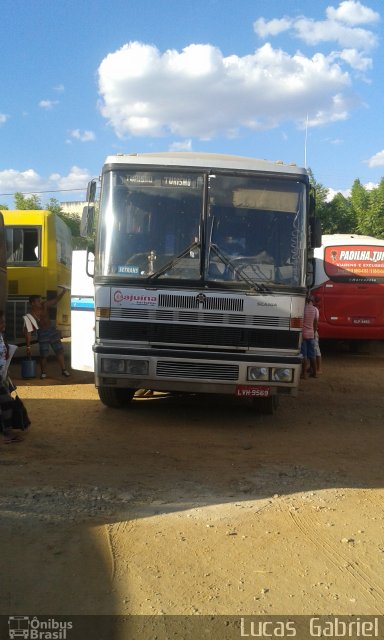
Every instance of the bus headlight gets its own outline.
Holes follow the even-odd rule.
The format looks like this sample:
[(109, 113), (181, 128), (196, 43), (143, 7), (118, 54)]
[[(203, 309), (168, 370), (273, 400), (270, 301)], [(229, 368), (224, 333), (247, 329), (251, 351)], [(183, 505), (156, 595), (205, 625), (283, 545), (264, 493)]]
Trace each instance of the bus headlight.
[(247, 375), (247, 379), (250, 380), (265, 381), (269, 379), (269, 372), (268, 368), (264, 367), (248, 367)]
[(126, 360), (126, 373), (133, 375), (148, 375), (148, 370), (149, 362), (145, 360)]
[(272, 371), (272, 378), (274, 381), (283, 382), (292, 382), (293, 378), (293, 369), (287, 368), (274, 368)]
[(125, 368), (123, 359), (102, 358), (101, 363), (101, 368), (102, 372), (107, 373), (124, 373)]

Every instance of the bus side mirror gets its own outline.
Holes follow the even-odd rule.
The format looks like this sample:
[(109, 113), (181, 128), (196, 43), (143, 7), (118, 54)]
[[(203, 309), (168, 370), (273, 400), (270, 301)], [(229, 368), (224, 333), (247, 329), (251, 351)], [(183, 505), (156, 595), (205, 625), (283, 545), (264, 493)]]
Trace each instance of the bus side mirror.
[(94, 276), (94, 266), (95, 256), (93, 252), (93, 248), (89, 248), (87, 249), (86, 260), (86, 272), (89, 277), (93, 278)]
[(320, 219), (316, 218), (310, 218), (310, 239), (312, 248), (316, 248), (321, 247), (322, 243), (322, 232), (321, 223)]
[(316, 203), (316, 191), (314, 187), (311, 187), (309, 197), (309, 213), (310, 217), (315, 217)]
[(88, 237), (92, 234), (94, 222), (95, 209), (95, 205), (84, 205), (83, 209), (80, 227), (80, 235), (83, 237)]
[(306, 282), (306, 286), (310, 288), (313, 286), (314, 282), (314, 260), (311, 258), (309, 258), (307, 266)]
[(94, 203), (96, 198), (96, 194), (97, 182), (96, 180), (91, 180), (88, 184), (86, 198), (88, 203)]

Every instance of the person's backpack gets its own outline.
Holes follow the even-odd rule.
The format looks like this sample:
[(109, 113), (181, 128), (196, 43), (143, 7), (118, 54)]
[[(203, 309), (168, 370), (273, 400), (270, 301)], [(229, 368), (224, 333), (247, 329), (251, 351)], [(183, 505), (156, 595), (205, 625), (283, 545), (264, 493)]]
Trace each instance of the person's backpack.
[(12, 408), (12, 428), (17, 429), (26, 430), (30, 426), (31, 422), (28, 415), (26, 408), (24, 404), (17, 394), (13, 397)]

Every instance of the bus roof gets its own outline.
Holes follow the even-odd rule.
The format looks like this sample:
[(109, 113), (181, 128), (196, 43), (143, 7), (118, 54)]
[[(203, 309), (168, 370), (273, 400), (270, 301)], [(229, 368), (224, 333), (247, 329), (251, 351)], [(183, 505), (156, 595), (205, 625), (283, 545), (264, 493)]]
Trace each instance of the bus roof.
[(36, 224), (49, 217), (56, 214), (48, 210), (2, 210), (5, 225), (13, 224), (14, 225), (22, 225), (24, 226), (29, 223), (32, 224)]
[(347, 245), (362, 245), (366, 244), (373, 245), (377, 245), (381, 246), (384, 245), (384, 239), (379, 239), (371, 236), (355, 234), (322, 234), (322, 246)]
[(272, 161), (231, 155), (193, 152), (158, 152), (156, 153), (147, 153), (117, 154), (106, 157), (104, 168), (108, 165), (143, 165), (150, 166), (152, 165), (168, 167), (183, 167), (200, 168), (244, 170), (305, 176), (309, 175), (305, 169), (294, 164), (286, 164), (281, 161)]

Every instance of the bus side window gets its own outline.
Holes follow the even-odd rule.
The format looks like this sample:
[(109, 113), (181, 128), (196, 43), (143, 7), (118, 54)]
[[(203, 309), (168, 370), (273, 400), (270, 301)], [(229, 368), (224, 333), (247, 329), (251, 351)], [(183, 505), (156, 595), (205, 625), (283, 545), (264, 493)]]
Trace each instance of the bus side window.
[(38, 233), (36, 229), (24, 229), (24, 235), (23, 258), (23, 262), (38, 262), (39, 259), (38, 254)]
[(20, 229), (10, 227), (6, 227), (6, 255), (7, 263), (12, 264), (10, 263), (22, 262), (22, 233)]

